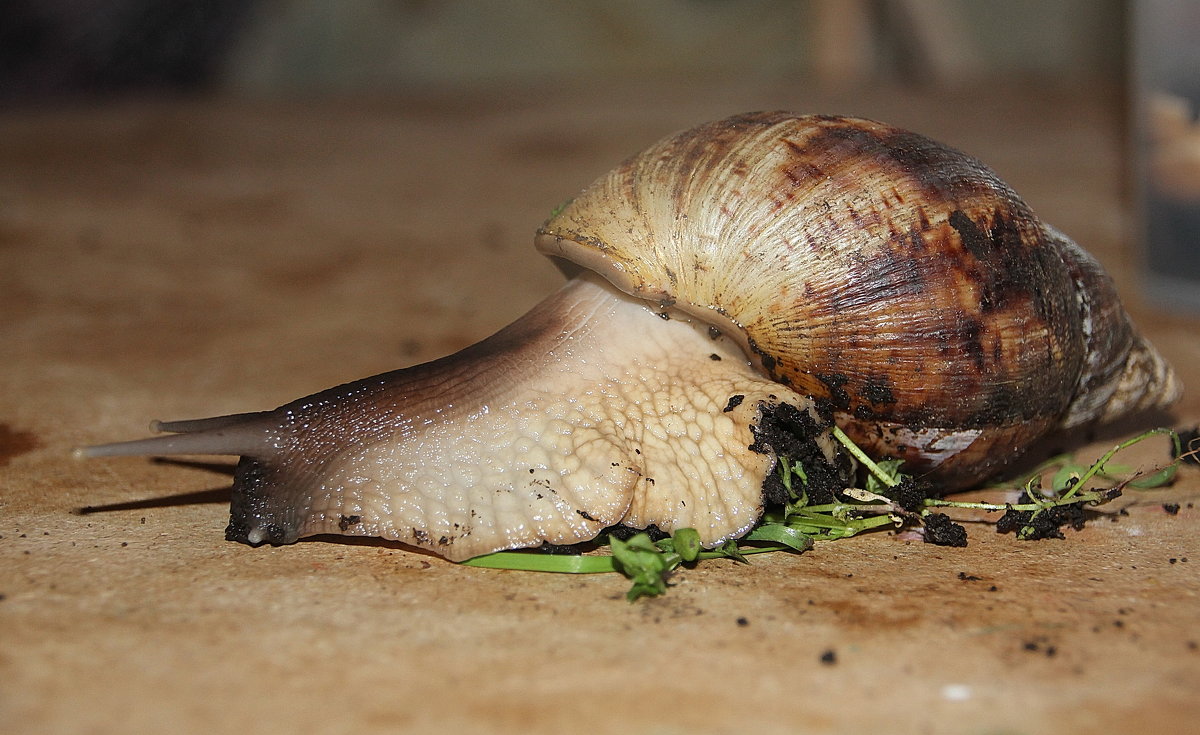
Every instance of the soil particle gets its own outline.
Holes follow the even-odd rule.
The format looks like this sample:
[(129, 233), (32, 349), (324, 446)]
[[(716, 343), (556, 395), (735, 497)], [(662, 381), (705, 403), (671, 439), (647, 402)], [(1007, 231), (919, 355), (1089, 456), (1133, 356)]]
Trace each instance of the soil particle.
[(1181, 508), (1180, 504), (1176, 503), (1164, 503), (1162, 506), (1163, 510), (1168, 514), (1173, 516), (1178, 514)]
[[(1051, 538), (1064, 539), (1062, 527), (1068, 525), (1077, 530), (1083, 529), (1086, 519), (1085, 510), (1080, 502), (1043, 509), (1039, 512), (1009, 509), (997, 522), (996, 529), (999, 533), (1017, 532), (1022, 539), (1033, 540)], [(1027, 493), (1022, 493), (1017, 504), (1026, 504), (1032, 502)]]
[(965, 528), (961, 525), (952, 521), (947, 515), (939, 513), (931, 513), (922, 518), (925, 531), (924, 537), (926, 542), (941, 546), (960, 547), (966, 547), (968, 542)]
[(1055, 657), (1058, 651), (1056, 646), (1047, 642), (1046, 640), (1040, 638), (1024, 642), (1023, 647), (1024, 650), (1032, 653), (1043, 653), (1046, 657), (1051, 658)]
[(888, 491), (888, 495), (899, 505), (904, 509), (911, 512), (919, 512), (924, 506), (924, 501), (928, 498), (938, 495), (936, 487), (931, 483), (925, 480), (918, 480), (909, 476), (904, 476), (900, 483)]
[(819, 659), (822, 665), (831, 666), (837, 664), (837, 652), (833, 649), (827, 649), (820, 655)]
[(847, 410), (850, 406), (850, 397), (844, 386), (849, 382), (849, 378), (845, 375), (838, 373), (833, 374), (814, 374), (814, 377), (826, 385), (830, 398), (829, 398), (832, 408), (838, 410)]

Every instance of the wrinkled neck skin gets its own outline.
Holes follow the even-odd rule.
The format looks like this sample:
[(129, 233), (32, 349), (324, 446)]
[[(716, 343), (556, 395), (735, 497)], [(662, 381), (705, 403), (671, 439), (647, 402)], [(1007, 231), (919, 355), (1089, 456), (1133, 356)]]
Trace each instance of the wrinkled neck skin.
[[(773, 451), (749, 449), (762, 411), (783, 401), (810, 412), (812, 402), (756, 374), (737, 345), (677, 312), (661, 311), (617, 291), (596, 275), (582, 273), (517, 321), (482, 342), (436, 361), (342, 385), (264, 413), (160, 425), (177, 435), (91, 449), (90, 454), (232, 453), (244, 456), (236, 472), (228, 539), (250, 543), (289, 543), (301, 537), (325, 533), (376, 536), (407, 542), (457, 561), (500, 549), (583, 542), (610, 526), (696, 528), (709, 548), (746, 533), (761, 516), (763, 480), (774, 465)], [(824, 442), (821, 450), (832, 459), (832, 446)]]

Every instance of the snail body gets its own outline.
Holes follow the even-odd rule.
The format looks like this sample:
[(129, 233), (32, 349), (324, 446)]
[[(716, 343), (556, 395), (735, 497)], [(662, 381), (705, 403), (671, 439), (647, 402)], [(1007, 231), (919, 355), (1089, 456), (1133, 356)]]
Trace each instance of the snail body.
[(834, 420), (875, 456), (893, 456), (951, 490), (989, 476), (1049, 431), (1169, 404), (1180, 392), (1172, 371), (1132, 327), (1108, 278), (1089, 255), (1040, 220), (994, 173), (969, 156), (907, 131), (859, 119), (758, 113), (721, 120), (667, 138), (606, 174), (552, 216), (537, 232), (536, 247), (561, 263), (569, 283), (513, 324), (477, 345), (437, 361), (339, 386), (267, 412), (157, 425), (170, 435), (85, 449), (83, 454), (240, 454), (227, 539), (252, 543), (286, 543), (321, 532), (396, 538), (457, 560), (500, 549), (587, 541), (609, 526), (696, 528), (709, 548), (746, 533), (762, 513), (777, 458), (803, 456), (810, 476), (836, 490), (848, 481), (848, 467), (828, 435)]

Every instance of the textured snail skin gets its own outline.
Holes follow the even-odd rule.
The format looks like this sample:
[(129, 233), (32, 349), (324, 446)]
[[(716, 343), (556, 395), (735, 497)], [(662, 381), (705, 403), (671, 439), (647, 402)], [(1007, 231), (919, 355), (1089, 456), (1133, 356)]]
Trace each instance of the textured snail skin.
[(80, 450), (83, 457), (146, 454), (239, 454), (227, 539), (258, 545), (327, 532), (404, 540), (456, 561), (500, 549), (588, 541), (608, 525), (696, 529), (709, 547), (746, 533), (761, 515), (776, 455), (795, 452), (814, 462), (806, 471), (837, 488), (848, 470), (828, 437), (834, 419), (872, 454), (903, 458), (907, 470), (927, 474), (950, 490), (989, 476), (1047, 432), (1171, 403), (1181, 390), (1169, 367), (1135, 332), (1101, 266), (1064, 236), (1041, 223), (1011, 189), (978, 161), (919, 135), (870, 121), (756, 112), (705, 125), (667, 138), (599, 179), (543, 225), (535, 241), (572, 279), (518, 321), (478, 344), (440, 360), (339, 386), (267, 412), (158, 424), (168, 435)]
[(1167, 364), (1135, 333), (1108, 277), (1085, 251), (1037, 219), (1026, 204), (986, 166), (965, 154), (914, 133), (867, 120), (774, 112), (743, 115), (704, 125), (665, 139), (600, 178), (543, 225), (536, 240), (540, 251), (597, 272), (631, 295), (672, 305), (719, 325), (755, 355), (766, 375), (829, 404), (839, 425), (874, 455), (904, 458), (908, 470), (927, 474), (951, 489), (992, 475), (1048, 431), (1168, 405), (1178, 397), (1181, 388)]

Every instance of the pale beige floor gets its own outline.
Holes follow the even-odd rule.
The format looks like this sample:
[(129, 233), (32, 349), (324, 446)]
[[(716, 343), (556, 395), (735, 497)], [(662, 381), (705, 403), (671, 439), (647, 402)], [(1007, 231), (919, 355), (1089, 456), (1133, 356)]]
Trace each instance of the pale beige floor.
[[(778, 107), (876, 116), (940, 137), (991, 162), (1044, 215), (1108, 262), (1138, 319), (1191, 385), (1200, 385), (1199, 321), (1149, 310), (1137, 290), (1121, 155), (1123, 123), (1114, 89), (1083, 89), (1068, 95), (982, 87), (953, 94), (901, 92), (822, 95), (789, 86), (674, 86), (497, 96), (265, 104), (224, 100), (131, 102), (0, 113), (0, 732), (552, 732), (955, 732), (960, 733), (1183, 732), (1200, 718), (1200, 547), (1200, 472), (1188, 470), (1171, 490), (1132, 494), (1121, 501), (1129, 514), (1103, 518), (1063, 542), (1022, 543), (973, 524), (967, 549), (943, 549), (880, 534), (820, 546), (805, 556), (759, 557), (749, 566), (713, 562), (680, 574), (667, 597), (627, 604), (619, 576), (575, 577), (470, 569), (387, 544), (318, 542), (256, 549), (223, 541), (229, 477), (218, 471), (131, 459), (77, 462), (68, 455), (74, 445), (142, 436), (148, 421), (268, 408), (325, 386), (445, 354), (495, 330), (554, 288), (561, 277), (529, 247), (532, 231), (551, 208), (619, 159), (671, 130), (740, 110)], [(1200, 420), (1200, 391), (1191, 391), (1174, 415), (1178, 425)], [(1184, 503), (1178, 516), (1164, 513), (1163, 502)]]

